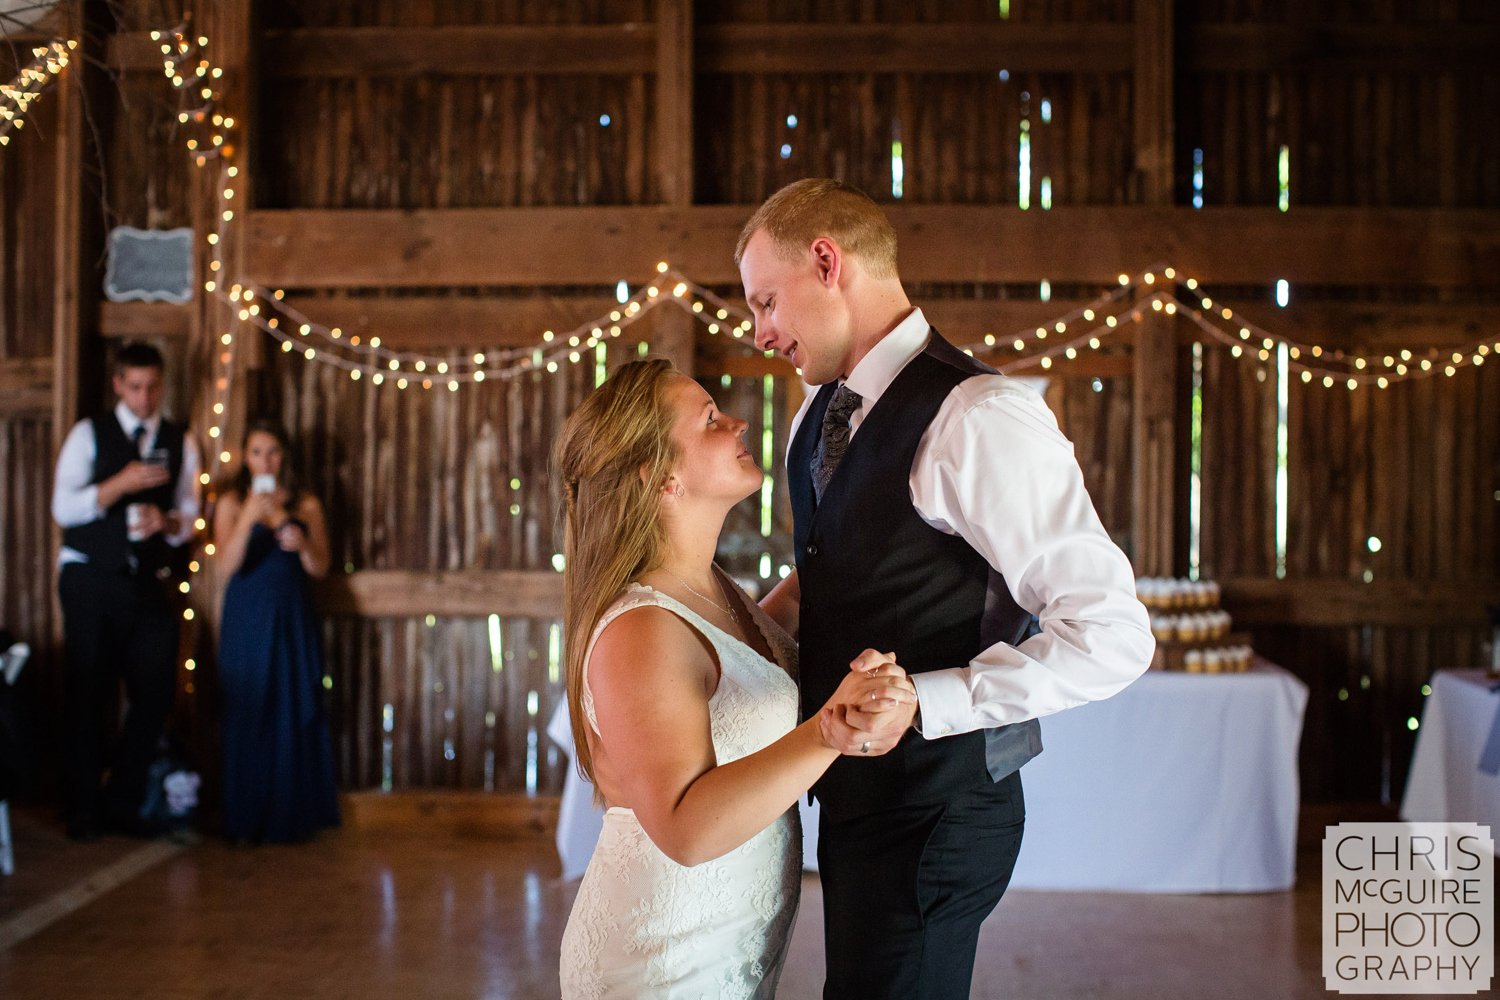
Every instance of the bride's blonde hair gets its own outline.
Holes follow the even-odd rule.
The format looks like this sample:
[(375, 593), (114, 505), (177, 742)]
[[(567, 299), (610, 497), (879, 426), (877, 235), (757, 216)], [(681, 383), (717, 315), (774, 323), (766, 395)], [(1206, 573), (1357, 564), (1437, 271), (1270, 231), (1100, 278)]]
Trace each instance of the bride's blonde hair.
[(560, 481), (565, 504), (564, 634), (567, 694), (577, 767), (586, 779), (593, 780), (593, 763), (582, 706), (585, 658), (593, 630), (607, 608), (631, 580), (659, 564), (665, 551), (665, 532), (659, 515), (661, 495), (677, 456), (670, 435), (674, 418), (665, 390), (674, 377), (682, 377), (666, 359), (649, 358), (625, 363), (577, 407), (567, 420), (553, 450), (553, 469)]

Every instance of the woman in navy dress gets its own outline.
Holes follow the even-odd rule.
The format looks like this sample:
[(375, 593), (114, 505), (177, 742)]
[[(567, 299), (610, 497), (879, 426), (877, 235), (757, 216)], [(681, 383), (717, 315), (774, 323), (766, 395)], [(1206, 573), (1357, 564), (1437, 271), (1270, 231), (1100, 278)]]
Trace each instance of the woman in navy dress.
[(324, 670), (319, 623), (311, 605), (307, 578), (322, 578), (330, 559), (325, 517), (317, 498), (301, 489), (291, 467), (287, 434), (271, 421), (251, 423), (243, 444), (243, 463), (233, 487), (219, 500), (214, 518), (214, 533), (221, 573), (230, 577), (221, 619), (219, 664), (223, 702), (223, 776), (224, 834), (233, 841), (286, 842), (305, 840), (321, 829), (339, 824), (329, 733), (323, 701)]

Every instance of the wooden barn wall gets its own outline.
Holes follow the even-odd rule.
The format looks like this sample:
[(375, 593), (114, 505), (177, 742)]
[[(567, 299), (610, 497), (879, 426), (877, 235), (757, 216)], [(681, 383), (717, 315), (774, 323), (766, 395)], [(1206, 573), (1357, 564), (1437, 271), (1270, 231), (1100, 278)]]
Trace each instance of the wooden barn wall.
[[(270, 0), (255, 3), (258, 113), (249, 118), (255, 209), (450, 208), (652, 204), (660, 200), (654, 73), (289, 73), (279, 52), (303, 30), (654, 22), (660, 11), (652, 0), (537, 1)], [(696, 72), (694, 77), (694, 203), (751, 204), (800, 175), (836, 173), (890, 204), (1017, 204), (1023, 121), (1030, 145), (1030, 211), (1041, 212), (1043, 177), (1057, 207), (1127, 205), (1141, 200), (1132, 126), (1134, 87), (1130, 71), (973, 73), (884, 71), (876, 62), (862, 72)], [(592, 364), (507, 383), (403, 394), (273, 350), (267, 340), (264, 362), (243, 387), (254, 411), (280, 416), (299, 442), (303, 467), (332, 516), (336, 570), (546, 570), (558, 548), (545, 463), (559, 420), (592, 383)], [(1204, 150), (1204, 195), (1210, 205), (1275, 205), (1279, 146), (1290, 146), (1292, 211), (1301, 205), (1500, 206), (1499, 74), (1475, 61), (1438, 74), (1368, 65), (1214, 67), (1192, 55), (1200, 35), (1222, 26), (1362, 22), (1369, 4), (1276, 0), (1209, 0), (1178, 19), (1176, 202), (1190, 199), (1192, 150)], [(1492, 365), (1379, 393), (1290, 389), (1288, 587), (1304, 580), (1496, 580), (1500, 378)], [(539, 730), (560, 698), (553, 619), (518, 616), (336, 616), (327, 621), (330, 686), (342, 783), (348, 788), (432, 786), (555, 792), (563, 766)], [(1301, 675), (1313, 690), (1303, 744), (1305, 797), (1319, 801), (1399, 794), (1422, 684), (1433, 669), (1477, 660), (1477, 628), (1257, 625), (1256, 648)], [(1202, 575), (1226, 580), (1275, 578), (1276, 376), (1210, 345), (1203, 350)], [(122, 72), (105, 181), (113, 223), (164, 228), (193, 222), (189, 168), (160, 71)], [(1054, 368), (1045, 395), (1071, 439), (1104, 524), (1128, 552), (1132, 543), (1132, 383), (1127, 342), (1097, 360)], [(998, 18), (996, 2), (738, 0), (694, 6), (697, 29), (764, 24), (989, 24)], [(735, 352), (700, 337), (700, 375), (728, 410), (769, 428), (778, 462), (798, 390), (781, 378), (719, 374)], [(20, 280), (51, 289), (20, 265), (16, 144), (0, 156), (5, 188), (5, 320), (0, 357), (49, 354), (49, 325), (19, 332)], [(723, 556), (735, 572), (753, 579), (790, 561), (784, 483), (776, 477), (771, 537), (762, 537), (758, 497), (736, 509)], [(14, 582), (12, 508), (34, 540), (47, 527), (46, 488), (33, 474), (24, 491), (4, 486), (7, 547), (1, 591), (7, 616), (52, 584)], [(1136, 0), (1010, 0), (1010, 21), (1029, 25), (1131, 24)], [(1294, 302), (1468, 308), (1485, 293), (1293, 286)], [(420, 295), (459, 299), (533, 295), (560, 305), (613, 298), (614, 288), (424, 288)], [(918, 302), (1040, 298), (1044, 273), (1032, 284), (914, 287)], [(379, 288), (286, 289), (314, 319), (336, 325), (345, 296), (397, 297), (413, 291)], [(1, 464), (35, 469), (43, 427), (2, 417)], [(1485, 0), (1448, 0), (1423, 17), (1490, 24), (1498, 15)], [(1267, 288), (1239, 288), (1268, 329), (1283, 334)], [(1415, 17), (1410, 4), (1375, 3), (1376, 23)], [(164, 21), (145, 2), (120, 27), (137, 31)], [(1102, 288), (1051, 288), (1060, 312)], [(152, 337), (189, 367), (184, 334)], [(892, 141), (902, 142), (902, 195), (892, 191)], [(456, 352), (490, 345), (452, 343), (435, 329), (430, 344)], [(105, 329), (107, 339), (133, 334), (128, 323)], [(1439, 313), (1432, 337), (1451, 336)]]
[[(1492, 61), (1469, 59), (1446, 64), (1418, 53), (1332, 65), (1314, 60), (1249, 69), (1206, 64), (1191, 55), (1196, 41), (1221, 25), (1434, 28), (1446, 23), (1495, 24), (1500, 10), (1480, 1), (1426, 4), (1222, 0), (1201, 5), (1201, 17), (1180, 38), (1192, 68), (1179, 85), (1178, 198), (1190, 198), (1194, 150), (1200, 150), (1205, 205), (1276, 205), (1280, 194), (1278, 161), (1283, 145), (1288, 151), (1290, 212), (1304, 206), (1493, 207), (1500, 205), (1500, 77)], [(1382, 392), (1290, 384), (1287, 408), (1287, 535), (1282, 572), (1287, 583), (1333, 579), (1381, 585), (1393, 581), (1492, 588), (1500, 572), (1500, 374), (1487, 366), (1399, 385)], [(1254, 630), (1256, 649), (1308, 681), (1311, 694), (1302, 744), (1304, 797), (1311, 799), (1399, 799), (1427, 684), (1434, 670), (1479, 663), (1488, 628), (1413, 621), (1419, 627), (1262, 625)], [(1277, 576), (1275, 520), (1277, 401), (1276, 368), (1232, 359), (1222, 349), (1204, 348), (1202, 572), (1216, 578)], [(1431, 304), (1429, 329), (1408, 326), (1408, 340), (1363, 345), (1366, 351), (1453, 341), (1441, 311), (1495, 302), (1500, 287), (1442, 292), (1418, 288), (1291, 287), (1299, 304), (1361, 302), (1370, 312)], [(1272, 288), (1235, 290), (1241, 298), (1262, 303), (1268, 327), (1275, 319)], [(1379, 247), (1350, 247), (1352, 253), (1379, 253)], [(1338, 346), (1360, 348), (1358, 336)], [(1296, 339), (1298, 330), (1270, 328)]]
[[(50, 392), (54, 316), (56, 151), (59, 120), (50, 92), (34, 103), (23, 130), (11, 132), (11, 142), (0, 151), (0, 382), (6, 387), (0, 394), (0, 626), (33, 647), (33, 664), (19, 677), (21, 704), (37, 703), (48, 697), (50, 666), (61, 661), (52, 637), (56, 628), (52, 565), (56, 560), (50, 512), (51, 472), (54, 446)], [(9, 80), (17, 72), (14, 49), (0, 46), (0, 77)]]

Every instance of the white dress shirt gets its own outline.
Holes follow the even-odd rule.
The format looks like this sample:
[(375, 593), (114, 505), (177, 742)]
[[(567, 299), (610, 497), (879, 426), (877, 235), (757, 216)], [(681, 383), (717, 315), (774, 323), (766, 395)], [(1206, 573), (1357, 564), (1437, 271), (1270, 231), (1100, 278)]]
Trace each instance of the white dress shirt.
[[(72, 427), (60, 451), (55, 475), (51, 509), (55, 521), (64, 529), (89, 523), (106, 516), (98, 503), (98, 485), (92, 482), (97, 454), (97, 440), (92, 420), (84, 419)], [(192, 538), (196, 530), (194, 523), (201, 512), (196, 487), (202, 460), (197, 444), (190, 435), (185, 434), (181, 466), (175, 487), (175, 510), (180, 518), (179, 531), (165, 536), (170, 545), (181, 546)], [(161, 421), (160, 412), (142, 421), (121, 401), (117, 403), (113, 413), (128, 437), (133, 436), (137, 425), (146, 428), (139, 444), (143, 454), (154, 443)], [(74, 562), (88, 562), (86, 554), (64, 545), (59, 557), (59, 566)]]
[[(920, 441), (908, 481), (915, 511), (930, 527), (964, 538), (1001, 576), (1017, 605), (1038, 617), (1042, 631), (1016, 646), (1001, 642), (982, 651), (969, 663), (913, 675), (920, 706), (921, 735), (929, 739), (1024, 721), (1118, 693), (1148, 668), (1155, 647), (1146, 610), (1135, 596), (1134, 572), (1127, 558), (1106, 534), (1089, 497), (1072, 447), (1041, 397), (1028, 387), (998, 374), (969, 377), (951, 391)], [(851, 441), (867, 413), (906, 365), (927, 347), (930, 327), (917, 308), (855, 365), (846, 382), (863, 400), (851, 417)], [(818, 388), (811, 386), (789, 432), (793, 438)]]

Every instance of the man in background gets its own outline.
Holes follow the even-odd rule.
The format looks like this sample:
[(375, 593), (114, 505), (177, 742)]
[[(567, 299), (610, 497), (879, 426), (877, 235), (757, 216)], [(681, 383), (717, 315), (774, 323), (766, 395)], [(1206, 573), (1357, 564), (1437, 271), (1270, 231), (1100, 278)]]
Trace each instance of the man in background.
[[(164, 359), (152, 345), (132, 343), (120, 347), (112, 369), (114, 409), (78, 422), (68, 434), (58, 457), (52, 502), (53, 517), (65, 531), (58, 566), (65, 639), (64, 814), (69, 837), (87, 840), (105, 829), (134, 834), (145, 832), (140, 815), (147, 777), (173, 701), (180, 625), (170, 597), (174, 577), (182, 577), (199, 508), (196, 485), (202, 460), (196, 444), (181, 425), (163, 418)], [(116, 727), (116, 694), (122, 681), (127, 705), (123, 726)]]

